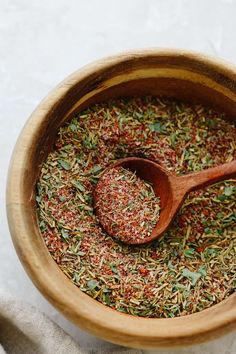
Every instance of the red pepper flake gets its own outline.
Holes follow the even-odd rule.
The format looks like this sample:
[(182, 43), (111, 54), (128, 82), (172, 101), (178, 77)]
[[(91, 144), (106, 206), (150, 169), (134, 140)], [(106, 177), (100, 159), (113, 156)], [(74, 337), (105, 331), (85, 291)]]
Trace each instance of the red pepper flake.
[(147, 276), (149, 273), (149, 271), (143, 267), (140, 267), (139, 271), (142, 276)]

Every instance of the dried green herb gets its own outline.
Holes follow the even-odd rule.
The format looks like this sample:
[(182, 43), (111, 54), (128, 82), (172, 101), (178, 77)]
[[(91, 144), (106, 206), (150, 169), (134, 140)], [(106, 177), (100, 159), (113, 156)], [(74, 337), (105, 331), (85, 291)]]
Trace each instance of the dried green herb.
[[(61, 167), (66, 170), (70, 170), (71, 168), (71, 166), (69, 162), (65, 160), (59, 159), (58, 161)], [(50, 178), (50, 176), (47, 177)]]
[(193, 272), (186, 268), (185, 267), (182, 271), (182, 275), (187, 278), (191, 280), (191, 285), (195, 286), (195, 285), (200, 278), (201, 278), (202, 274), (199, 272)]

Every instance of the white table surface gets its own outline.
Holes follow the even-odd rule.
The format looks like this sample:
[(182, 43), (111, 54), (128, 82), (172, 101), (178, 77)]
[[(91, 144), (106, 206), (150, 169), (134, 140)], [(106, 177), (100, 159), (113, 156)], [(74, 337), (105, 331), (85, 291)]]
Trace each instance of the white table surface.
[[(128, 49), (151, 47), (177, 47), (195, 50), (222, 57), (236, 64), (236, 1), (230, 0), (88, 0), (0, 0), (0, 167), (0, 290), (10, 292), (34, 304), (60, 325), (84, 347), (94, 353), (98, 347), (103, 352), (111, 353), (115, 346), (98, 339), (73, 326), (56, 311), (41, 295), (30, 281), (19, 262), (10, 238), (5, 211), (5, 189), (8, 164), (15, 141), (28, 117), (39, 102), (55, 85), (72, 72), (93, 60)], [(213, 342), (193, 347), (173, 350), (156, 350), (151, 353), (180, 353), (191, 354), (204, 353), (227, 354), (236, 353), (236, 337), (235, 332)]]

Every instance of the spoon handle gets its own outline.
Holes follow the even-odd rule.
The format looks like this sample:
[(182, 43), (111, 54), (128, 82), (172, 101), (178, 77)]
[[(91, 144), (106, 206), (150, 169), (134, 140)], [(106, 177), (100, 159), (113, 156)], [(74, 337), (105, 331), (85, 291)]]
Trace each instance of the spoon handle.
[(181, 184), (185, 190), (187, 192), (199, 189), (203, 187), (211, 185), (217, 182), (219, 182), (236, 176), (236, 160), (233, 160), (233, 161), (226, 163), (222, 165), (211, 168), (198, 172), (189, 174), (185, 176), (180, 177), (176, 177), (180, 180), (181, 178)]

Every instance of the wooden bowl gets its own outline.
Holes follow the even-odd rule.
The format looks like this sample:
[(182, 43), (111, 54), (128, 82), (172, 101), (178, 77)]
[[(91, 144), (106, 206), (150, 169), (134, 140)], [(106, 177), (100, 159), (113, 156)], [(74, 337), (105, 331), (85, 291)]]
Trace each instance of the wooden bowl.
[(140, 348), (154, 348), (160, 346), (177, 346), (198, 343), (214, 338), (236, 327), (236, 293), (220, 303), (198, 313), (186, 316), (168, 319), (156, 319), (140, 318), (124, 314), (105, 306), (80, 291), (62, 272), (51, 257), (37, 227), (35, 196), (35, 186), (41, 165), (52, 148), (58, 128), (76, 113), (90, 105), (112, 97), (142, 95), (165, 95), (190, 101), (196, 99), (219, 110), (223, 110), (230, 118), (236, 117), (236, 69), (227, 63), (194, 53), (176, 50), (157, 50), (153, 49), (131, 52), (104, 59), (87, 66), (71, 75), (50, 93), (35, 110), (26, 124), (18, 140), (11, 160), (7, 188), (7, 210), (10, 230), (17, 253), (28, 274), (41, 293), (63, 314), (70, 320), (82, 328), (106, 340), (123, 345)]

